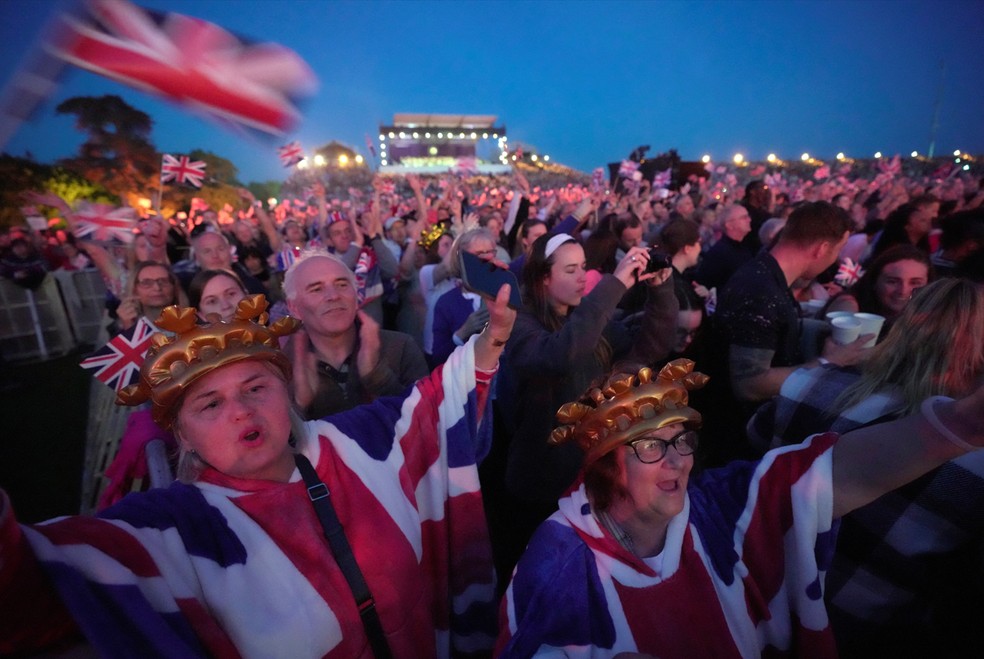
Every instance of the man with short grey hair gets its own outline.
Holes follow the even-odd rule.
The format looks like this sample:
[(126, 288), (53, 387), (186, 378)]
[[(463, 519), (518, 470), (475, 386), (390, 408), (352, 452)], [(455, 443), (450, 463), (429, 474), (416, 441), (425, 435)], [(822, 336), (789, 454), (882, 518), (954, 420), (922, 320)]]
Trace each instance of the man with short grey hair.
[(283, 286), (290, 315), (303, 322), (303, 327), (291, 337), (291, 346), (285, 351), (293, 364), (293, 397), (307, 419), (316, 419), (370, 402), (381, 396), (396, 395), (428, 372), (423, 353), (410, 336), (400, 333), (381, 329), (378, 323), (358, 305), (356, 276), (340, 258), (332, 254), (316, 251), (303, 254), (286, 272)]
[(732, 275), (744, 264), (754, 258), (755, 254), (743, 241), (751, 230), (750, 216), (744, 206), (736, 204), (726, 207), (720, 211), (718, 221), (722, 231), (722, 236), (704, 255), (693, 279), (708, 289), (715, 288), (720, 292)]

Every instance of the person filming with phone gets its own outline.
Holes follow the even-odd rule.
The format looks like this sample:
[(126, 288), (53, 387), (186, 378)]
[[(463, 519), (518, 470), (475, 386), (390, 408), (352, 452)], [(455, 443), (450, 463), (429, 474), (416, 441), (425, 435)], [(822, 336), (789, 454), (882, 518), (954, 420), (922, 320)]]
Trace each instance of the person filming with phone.
[[(461, 256), (463, 252), (474, 255), (483, 261), (490, 262), (494, 260), (497, 242), (493, 233), (488, 228), (475, 228), (464, 232), (453, 243), (450, 256), (449, 273), (456, 285), (440, 297), (435, 305), (434, 316), (431, 367), (442, 364), (457, 346), (464, 345), (471, 336), (482, 331), (489, 320), (489, 313), (481, 295), (463, 286)], [(506, 264), (500, 264), (504, 269)]]
[[(579, 241), (567, 234), (544, 235), (536, 240), (524, 268), (522, 282), (524, 309), (519, 313), (512, 336), (506, 348), (496, 403), (501, 411), (498, 417), (509, 427), (501, 429), (510, 440), (507, 453), (501, 514), (503, 537), (496, 537), (497, 529), (493, 520), (493, 543), (501, 553), (496, 557), (499, 573), (508, 574), (536, 526), (555, 510), (558, 497), (572, 484), (581, 466), (584, 453), (576, 446), (548, 447), (544, 441), (555, 425), (554, 413), (559, 406), (575, 397), (616, 362), (626, 358), (644, 364), (659, 364), (674, 347), (678, 306), (668, 266), (652, 272), (649, 268), (651, 250), (641, 246), (630, 247), (611, 274), (605, 274), (587, 296), (585, 253)], [(628, 290), (638, 282), (647, 289), (642, 321), (634, 333), (615, 319), (617, 305)]]

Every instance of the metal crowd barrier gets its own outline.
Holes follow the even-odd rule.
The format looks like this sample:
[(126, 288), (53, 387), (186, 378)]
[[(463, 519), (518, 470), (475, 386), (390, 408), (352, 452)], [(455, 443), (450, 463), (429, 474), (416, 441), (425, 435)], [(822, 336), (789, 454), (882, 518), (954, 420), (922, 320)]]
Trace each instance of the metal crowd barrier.
[(0, 278), (0, 354), (6, 362), (42, 361), (64, 355), (81, 345), (100, 346), (108, 340), (104, 326), (104, 316), (106, 288), (97, 270), (61, 271), (48, 274), (38, 288), (30, 290)]

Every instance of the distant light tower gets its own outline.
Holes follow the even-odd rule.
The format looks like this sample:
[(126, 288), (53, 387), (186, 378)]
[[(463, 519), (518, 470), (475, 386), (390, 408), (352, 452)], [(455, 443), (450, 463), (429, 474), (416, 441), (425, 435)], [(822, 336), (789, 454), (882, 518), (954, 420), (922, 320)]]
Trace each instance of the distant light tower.
[(936, 138), (939, 126), (939, 119), (943, 97), (945, 77), (945, 60), (940, 61), (940, 82), (936, 101), (934, 109), (933, 122), (931, 127), (930, 140), (927, 154), (930, 161), (934, 157)]

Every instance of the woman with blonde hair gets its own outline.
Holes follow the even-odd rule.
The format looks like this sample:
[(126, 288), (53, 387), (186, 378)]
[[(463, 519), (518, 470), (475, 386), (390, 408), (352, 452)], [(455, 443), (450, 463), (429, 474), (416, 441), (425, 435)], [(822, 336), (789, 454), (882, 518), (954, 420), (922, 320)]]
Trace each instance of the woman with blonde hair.
[[(873, 649), (911, 656), (928, 653), (949, 654), (939, 648), (971, 647), (984, 641), (984, 635), (956, 622), (970, 610), (984, 613), (984, 598), (977, 596), (974, 609), (954, 609), (945, 591), (963, 580), (984, 581), (980, 561), (968, 560), (984, 537), (984, 517), (967, 512), (984, 509), (984, 455), (977, 451), (948, 462), (923, 477), (844, 517), (833, 562), (828, 575), (826, 597), (841, 656), (867, 656)], [(972, 391), (984, 375), (984, 287), (963, 279), (944, 279), (919, 289), (885, 338), (857, 371), (828, 365), (794, 372), (785, 382), (777, 399), (763, 407), (749, 423), (749, 436), (766, 442), (772, 436), (773, 446), (793, 443), (812, 433), (828, 431), (842, 432), (915, 413), (926, 399), (936, 396), (961, 397)]]

